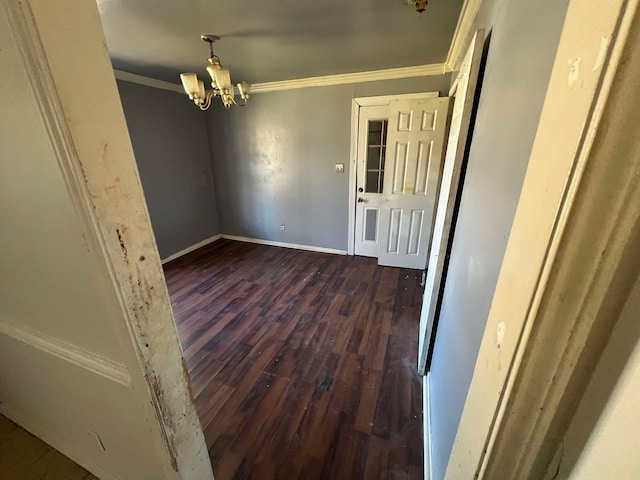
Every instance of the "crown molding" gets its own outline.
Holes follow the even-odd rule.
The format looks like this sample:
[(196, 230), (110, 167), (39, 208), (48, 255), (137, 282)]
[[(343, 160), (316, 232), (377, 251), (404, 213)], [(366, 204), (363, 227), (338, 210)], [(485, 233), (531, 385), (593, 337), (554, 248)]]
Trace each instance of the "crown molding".
[[(376, 81), (439, 75), (459, 70), (460, 59), (483, 0), (465, 0), (456, 27), (446, 62), (441, 63), (350, 73), (311, 77), (271, 82), (251, 84), (251, 94), (258, 93), (304, 88), (328, 86)], [(123, 81), (179, 93), (184, 93), (181, 85), (116, 69), (113, 69), (116, 79)]]
[(172, 91), (176, 93), (184, 93), (184, 90), (181, 85), (165, 81), (128, 72), (120, 70), (114, 69), (115, 78), (118, 80), (165, 90)]
[(439, 63), (437, 64), (431, 64), (407, 67), (341, 74), (311, 77), (280, 81), (253, 84), (251, 87), (251, 93), (258, 93), (302, 88), (317, 87), (385, 80), (389, 80), (407, 78), (438, 75), (442, 75), (451, 71), (445, 63)]
[[(451, 71), (447, 64), (443, 63), (424, 65), (342, 74), (311, 77), (281, 81), (251, 84), (251, 94), (302, 88), (316, 87), (377, 81), (438, 75), (442, 75)], [(132, 73), (114, 69), (116, 79), (123, 81), (180, 93), (184, 93), (182, 86), (168, 82)]]
[(465, 48), (478, 12), (482, 4), (482, 0), (465, 0), (461, 12), (454, 34), (447, 57), (446, 64), (448, 71), (458, 71), (460, 66), (461, 56), (464, 54)]
[[(449, 50), (446, 61), (441, 63), (342, 74), (338, 74), (251, 84), (251, 94), (295, 89), (367, 82), (438, 75), (445, 74), (459, 69), (461, 58), (478, 12), (482, 4), (482, 0), (465, 0), (456, 27)], [(180, 85), (120, 70), (114, 69), (115, 77), (119, 80), (180, 93), (185, 93)]]

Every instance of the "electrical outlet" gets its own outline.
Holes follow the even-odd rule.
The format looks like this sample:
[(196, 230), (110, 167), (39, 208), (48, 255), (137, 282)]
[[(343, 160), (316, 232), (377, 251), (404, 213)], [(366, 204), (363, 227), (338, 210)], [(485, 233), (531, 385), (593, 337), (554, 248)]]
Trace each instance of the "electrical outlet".
[(280, 230), (285, 230), (285, 224), (283, 223), (284, 224), (280, 224)]
[(335, 173), (344, 173), (344, 164), (342, 163), (336, 163), (335, 166)]

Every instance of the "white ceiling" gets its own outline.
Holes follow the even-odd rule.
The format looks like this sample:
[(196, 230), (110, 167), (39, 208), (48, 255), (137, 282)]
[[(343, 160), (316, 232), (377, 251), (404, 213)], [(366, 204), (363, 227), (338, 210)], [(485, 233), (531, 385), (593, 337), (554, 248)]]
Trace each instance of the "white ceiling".
[(200, 38), (200, 34), (211, 33), (222, 37), (215, 49), (224, 66), (230, 69), (234, 83), (243, 80), (254, 83), (445, 62), (463, 0), (431, 0), (425, 13), (419, 16), (405, 0), (119, 0), (97, 0), (114, 68), (176, 83), (180, 72), (192, 71), (204, 78), (208, 47)]

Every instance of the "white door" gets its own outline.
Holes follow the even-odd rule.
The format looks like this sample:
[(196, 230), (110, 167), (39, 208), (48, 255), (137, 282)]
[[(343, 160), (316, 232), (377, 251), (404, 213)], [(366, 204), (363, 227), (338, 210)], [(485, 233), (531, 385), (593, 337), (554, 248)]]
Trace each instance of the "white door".
[(356, 255), (378, 257), (379, 221), (379, 211), (382, 200), (387, 132), (389, 109), (388, 105), (366, 106), (359, 109), (357, 157), (356, 192), (355, 238), (354, 251)]
[(384, 184), (382, 204), (379, 220), (380, 238), (378, 248), (378, 264), (383, 265), (419, 269), (425, 269), (430, 244), (435, 203), (439, 185), (449, 101), (449, 97), (412, 100), (395, 100), (390, 103), (387, 142), (386, 167), (384, 171)]
[(431, 252), (429, 259), (420, 323), (418, 370), (421, 374), (425, 373), (428, 354), (433, 333), (433, 327), (443, 274), (445, 257), (449, 242), (450, 230), (468, 134), (470, 120), (474, 99), (484, 39), (484, 30), (477, 31), (463, 60), (457, 80), (457, 84), (441, 187), (439, 195)]

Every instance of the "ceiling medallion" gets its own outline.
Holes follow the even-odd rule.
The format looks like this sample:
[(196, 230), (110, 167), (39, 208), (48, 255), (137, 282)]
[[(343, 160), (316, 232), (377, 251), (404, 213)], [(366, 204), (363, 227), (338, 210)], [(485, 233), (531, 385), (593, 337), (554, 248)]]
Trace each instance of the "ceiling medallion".
[(214, 42), (221, 39), (215, 35), (208, 34), (201, 36), (202, 40), (209, 44), (210, 55), (206, 69), (211, 78), (212, 91), (206, 91), (205, 86), (203, 81), (198, 79), (196, 73), (182, 73), (180, 76), (185, 92), (189, 95), (189, 99), (193, 101), (201, 110), (207, 110), (210, 106), (213, 97), (220, 97), (225, 107), (229, 109), (232, 105), (245, 106), (249, 97), (250, 85), (246, 82), (237, 83), (237, 88), (241, 98), (245, 102), (240, 104), (236, 102), (234, 87), (231, 82), (230, 73), (228, 69), (223, 68), (219, 58), (214, 54), (213, 47)]
[(422, 14), (426, 9), (428, 4), (428, 0), (409, 0), (408, 3), (414, 6), (415, 10), (420, 14)]

